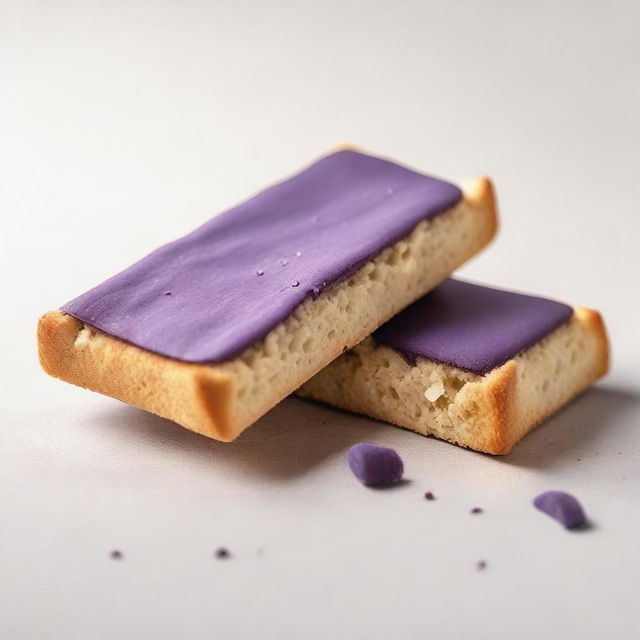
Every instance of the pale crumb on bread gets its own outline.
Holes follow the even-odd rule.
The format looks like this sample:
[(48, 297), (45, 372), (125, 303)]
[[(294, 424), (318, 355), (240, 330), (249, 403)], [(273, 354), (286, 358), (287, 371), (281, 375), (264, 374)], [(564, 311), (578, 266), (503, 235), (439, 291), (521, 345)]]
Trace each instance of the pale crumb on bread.
[(376, 344), (371, 337), (336, 360), (301, 387), (297, 394), (355, 412), (365, 414), (428, 435), (491, 454), (506, 454), (529, 431), (606, 373), (608, 366), (608, 342), (600, 314), (589, 309), (577, 308), (570, 320), (521, 354), (484, 376), (419, 357), (413, 367), (395, 350)]
[(488, 178), (475, 178), (463, 182), (463, 199), (455, 206), (431, 220), (420, 222), (410, 235), (384, 250), (347, 279), (332, 286), (315, 299), (306, 299), (288, 319), (276, 327), (259, 343), (245, 350), (239, 357), (224, 363), (208, 365), (186, 363), (160, 356), (86, 326), (74, 318), (60, 311), (49, 312), (41, 318), (38, 331), (40, 361), (46, 372), (66, 381), (119, 399), (172, 420), (193, 431), (224, 441), (232, 440), (267, 411), (342, 353), (362, 340), (388, 319), (441, 282), (461, 264), (474, 255), (492, 239), (496, 230), (497, 216), (492, 186)]

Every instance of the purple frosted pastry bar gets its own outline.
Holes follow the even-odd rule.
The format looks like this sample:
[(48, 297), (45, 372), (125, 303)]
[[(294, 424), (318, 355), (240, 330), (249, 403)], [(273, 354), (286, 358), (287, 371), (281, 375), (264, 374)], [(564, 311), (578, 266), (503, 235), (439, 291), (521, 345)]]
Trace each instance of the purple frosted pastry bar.
[(490, 181), (484, 177), (464, 181), (462, 189), (382, 159), (352, 151), (339, 151), (321, 159), (302, 172), (214, 218), (190, 234), (163, 247), (58, 310), (44, 315), (39, 324), (39, 352), (42, 365), (49, 374), (122, 400), (171, 419), (188, 428), (216, 439), (230, 440), (341, 353), (364, 339), (385, 321), (439, 283), (491, 240), (496, 228), (495, 202)]
[(608, 342), (599, 313), (588, 309), (576, 308), (544, 298), (495, 289), (457, 280), (449, 279), (375, 331), (370, 338), (336, 360), (301, 387), (298, 393), (352, 411), (362, 413), (429, 435), (433, 435), (465, 446), (495, 454), (507, 453), (522, 436), (606, 372), (608, 365)]

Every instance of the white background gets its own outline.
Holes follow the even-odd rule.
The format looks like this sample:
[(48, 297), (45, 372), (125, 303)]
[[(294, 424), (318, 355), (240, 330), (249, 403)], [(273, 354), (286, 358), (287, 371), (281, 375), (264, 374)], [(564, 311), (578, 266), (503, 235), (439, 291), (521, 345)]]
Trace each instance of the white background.
[[(1, 639), (205, 638), (638, 638), (640, 489), (639, 276), (640, 2), (493, 2), (257, 1), (253, 2), (0, 0), (0, 259), (3, 307), (0, 322), (0, 635)], [(212, 442), (164, 420), (44, 376), (37, 364), (35, 330), (37, 318), (142, 256), (345, 140), (449, 179), (485, 173), (495, 180), (502, 212), (502, 231), (493, 246), (461, 271), (468, 277), (598, 308), (605, 314), (613, 344), (613, 369), (609, 377), (528, 437), (507, 458), (492, 458), (303, 401), (288, 399), (231, 445)], [(383, 492), (361, 488), (346, 468), (346, 449), (362, 439), (394, 446), (404, 458), (409, 483)], [(533, 495), (544, 489), (566, 489), (580, 498), (594, 523), (589, 531), (569, 533), (530, 506)], [(219, 544), (231, 549), (228, 562), (211, 558)], [(107, 556), (114, 547), (126, 554), (118, 563)], [(437, 502), (423, 500), (426, 489), (437, 494)], [(486, 513), (468, 515), (476, 504)]]

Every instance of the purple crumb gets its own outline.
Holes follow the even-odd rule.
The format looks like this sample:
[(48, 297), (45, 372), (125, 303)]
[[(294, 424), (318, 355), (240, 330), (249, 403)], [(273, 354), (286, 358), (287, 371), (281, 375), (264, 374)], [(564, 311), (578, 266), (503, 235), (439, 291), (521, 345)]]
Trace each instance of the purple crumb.
[(229, 551), (224, 547), (219, 547), (215, 552), (215, 557), (218, 559), (228, 559), (231, 555)]
[(395, 450), (389, 448), (367, 443), (360, 443), (352, 446), (348, 453), (348, 463), (351, 470), (354, 474), (364, 485), (377, 487), (390, 485), (399, 481), (402, 477), (404, 469), (402, 460)]
[(120, 550), (116, 549), (110, 552), (110, 558), (118, 560), (123, 558), (123, 554)]
[(487, 566), (487, 562), (483, 560), (481, 560), (477, 562), (476, 566), (478, 570), (484, 570)]
[(435, 495), (430, 491), (429, 491), (424, 494), (425, 499), (430, 501), (435, 500)]
[(581, 525), (586, 522), (586, 517), (582, 507), (575, 497), (567, 493), (560, 491), (548, 491), (540, 494), (534, 498), (533, 503), (536, 508), (545, 513), (559, 522), (567, 529), (573, 528)]
[(478, 514), (483, 513), (483, 509), (479, 507), (475, 507), (470, 510), (471, 515), (472, 514)]

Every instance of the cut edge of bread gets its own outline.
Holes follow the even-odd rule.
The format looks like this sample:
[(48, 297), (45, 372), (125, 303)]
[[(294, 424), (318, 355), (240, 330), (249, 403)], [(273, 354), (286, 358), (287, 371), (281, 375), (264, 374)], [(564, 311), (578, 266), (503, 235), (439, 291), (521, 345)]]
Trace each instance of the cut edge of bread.
[(272, 407), (340, 355), (364, 339), (391, 317), (436, 286), (490, 242), (497, 230), (497, 210), (492, 184), (487, 177), (466, 179), (462, 184), (463, 198), (458, 204), (432, 219), (420, 222), (408, 236), (386, 248), (347, 279), (330, 286), (317, 299), (308, 298), (283, 322), (270, 331), (265, 338), (230, 361), (213, 364), (195, 364), (164, 357), (104, 333), (59, 310), (48, 312), (38, 322), (38, 346), (41, 365), (50, 376), (118, 399), (174, 421), (191, 430), (222, 441), (231, 441)]
[(578, 306), (570, 319), (527, 350), (485, 375), (476, 374), (456, 367), (418, 357), (415, 366), (411, 365), (396, 351), (377, 344), (370, 338), (339, 358), (298, 390), (298, 395), (369, 416), (427, 435), (434, 436), (468, 448), (496, 455), (508, 454), (521, 438), (607, 372), (609, 365), (609, 344), (604, 324), (599, 312)]

